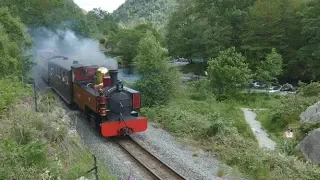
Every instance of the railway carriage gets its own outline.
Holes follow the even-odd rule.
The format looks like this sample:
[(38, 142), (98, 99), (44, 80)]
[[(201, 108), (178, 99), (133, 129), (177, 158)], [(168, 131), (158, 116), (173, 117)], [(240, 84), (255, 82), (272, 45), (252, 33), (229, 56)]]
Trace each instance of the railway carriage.
[(44, 59), (40, 60), (47, 62), (41, 64), (42, 74), (43, 77), (57, 94), (63, 98), (66, 103), (72, 106), (77, 106), (82, 111), (83, 111), (91, 125), (93, 127), (105, 137), (128, 135), (135, 133), (146, 131), (148, 120), (144, 117), (140, 117), (137, 111), (141, 107), (140, 92), (137, 91), (124, 86), (122, 82), (117, 80), (118, 70), (110, 70), (105, 67), (101, 67), (94, 65), (85, 65), (62, 56), (55, 56), (52, 58)]

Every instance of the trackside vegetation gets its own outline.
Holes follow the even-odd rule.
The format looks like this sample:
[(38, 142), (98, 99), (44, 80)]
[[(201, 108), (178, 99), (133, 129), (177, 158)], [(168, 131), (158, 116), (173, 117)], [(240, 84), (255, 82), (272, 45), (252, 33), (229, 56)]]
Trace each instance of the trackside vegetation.
[[(87, 171), (93, 168), (93, 157), (88, 149), (82, 145), (80, 139), (75, 132), (69, 131), (71, 121), (67, 121), (66, 117), (62, 109), (58, 105), (55, 100), (55, 95), (49, 94), (41, 101), (38, 108), (40, 112), (34, 112), (34, 103), (32, 93), (31, 85), (26, 84), (22, 89), (21, 81), (15, 77), (7, 77), (0, 79), (0, 97), (1, 101), (0, 118), (1, 125), (0, 130), (0, 179), (70, 179), (77, 179), (83, 176), (88, 179), (94, 179), (93, 173), (86, 174)], [(99, 171), (99, 177), (102, 179), (114, 179), (103, 167), (98, 161)]]
[(188, 142), (216, 154), (219, 159), (234, 168), (238, 170), (250, 179), (275, 179), (316, 179), (320, 178), (320, 168), (316, 165), (307, 162), (296, 154), (289, 153), (290, 144), (282, 143), (276, 151), (271, 151), (260, 149), (250, 128), (246, 123), (244, 119), (243, 112), (238, 108), (243, 107), (266, 107), (262, 102), (272, 102), (268, 105), (277, 104), (281, 104), (282, 98), (276, 99), (272, 96), (262, 95), (245, 95), (248, 101), (240, 103), (235, 100), (216, 101), (213, 94), (209, 93), (199, 98), (199, 91), (193, 86), (199, 87), (199, 82), (190, 84), (187, 90), (183, 89), (179, 92), (179, 96), (172, 100), (168, 105), (145, 108), (141, 111), (147, 115), (150, 119), (174, 135), (184, 139)]
[[(73, 1), (65, 0), (60, 0), (28, 1), (28, 3), (23, 3), (19, 1), (4, 0), (0, 2), (0, 116), (0, 179), (44, 179), (94, 179), (94, 173), (85, 173), (93, 167), (94, 161), (91, 153), (81, 142), (76, 132), (71, 130), (71, 125), (75, 117), (66, 116), (65, 112), (58, 105), (55, 99), (55, 95), (42, 93), (40, 99), (38, 96), (38, 113), (34, 112), (34, 100), (31, 82), (28, 76), (34, 63), (32, 59), (32, 42), (29, 30), (39, 27), (69, 29), (75, 31), (77, 35), (88, 36), (107, 36), (106, 32), (101, 30), (105, 29), (117, 30), (112, 26), (115, 24), (104, 24), (100, 22), (97, 16), (107, 19), (110, 15), (97, 9), (93, 11), (87, 16), (83, 13), (81, 9), (75, 5)], [(102, 179), (114, 179), (98, 160), (99, 176)], [(87, 17), (90, 21), (95, 28), (88, 29), (88, 24)]]

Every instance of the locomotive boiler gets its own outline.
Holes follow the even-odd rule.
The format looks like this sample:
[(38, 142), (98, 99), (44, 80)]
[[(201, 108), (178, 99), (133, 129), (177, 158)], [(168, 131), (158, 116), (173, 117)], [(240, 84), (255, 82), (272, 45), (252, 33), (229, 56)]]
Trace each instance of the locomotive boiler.
[(78, 62), (62, 56), (55, 56), (54, 58), (42, 59), (47, 67), (42, 67), (42, 71), (46, 72), (41, 74), (43, 78), (56, 93), (63, 98), (65, 102), (71, 106), (77, 106), (85, 115), (87, 119), (93, 127), (105, 137), (128, 135), (135, 133), (142, 132), (147, 129), (148, 121), (146, 117), (140, 117), (137, 111), (141, 108), (141, 97), (140, 92), (124, 86), (122, 82), (117, 79), (118, 71), (116, 70), (111, 70), (104, 67), (100, 67), (96, 65), (85, 65)]

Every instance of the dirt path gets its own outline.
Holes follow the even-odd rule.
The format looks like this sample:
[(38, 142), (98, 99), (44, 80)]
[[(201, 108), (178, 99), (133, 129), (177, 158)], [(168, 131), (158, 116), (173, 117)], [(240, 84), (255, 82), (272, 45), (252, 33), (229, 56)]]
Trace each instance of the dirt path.
[(260, 146), (260, 147), (265, 148), (269, 148), (267, 149), (273, 150), (275, 149), (276, 143), (268, 137), (268, 135), (261, 127), (261, 126), (260, 122), (255, 119), (257, 115), (252, 111), (246, 108), (241, 108), (244, 113), (246, 122), (249, 124), (253, 132), (257, 139)]

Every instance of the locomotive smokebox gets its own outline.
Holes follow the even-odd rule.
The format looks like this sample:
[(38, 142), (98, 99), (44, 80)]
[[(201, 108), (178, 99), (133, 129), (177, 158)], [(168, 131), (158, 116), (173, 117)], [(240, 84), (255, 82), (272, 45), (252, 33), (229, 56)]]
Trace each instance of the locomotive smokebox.
[(111, 78), (111, 86), (115, 86), (117, 84), (118, 76), (117, 78), (118, 72), (118, 70), (111, 70), (110, 69), (109, 74)]

